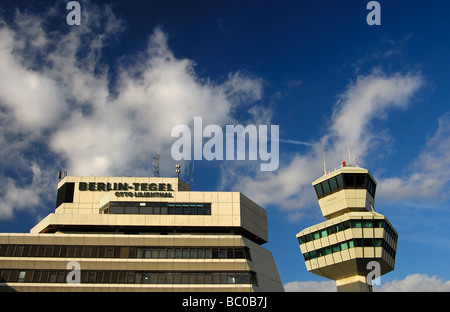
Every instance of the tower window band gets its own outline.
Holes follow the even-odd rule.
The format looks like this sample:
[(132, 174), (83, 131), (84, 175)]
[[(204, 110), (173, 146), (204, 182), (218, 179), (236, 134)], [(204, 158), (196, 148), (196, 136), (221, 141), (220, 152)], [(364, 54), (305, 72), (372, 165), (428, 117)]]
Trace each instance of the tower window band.
[(343, 189), (365, 189), (375, 198), (376, 184), (372, 178), (368, 174), (352, 173), (343, 173), (315, 185), (314, 186), (318, 199), (322, 198)]

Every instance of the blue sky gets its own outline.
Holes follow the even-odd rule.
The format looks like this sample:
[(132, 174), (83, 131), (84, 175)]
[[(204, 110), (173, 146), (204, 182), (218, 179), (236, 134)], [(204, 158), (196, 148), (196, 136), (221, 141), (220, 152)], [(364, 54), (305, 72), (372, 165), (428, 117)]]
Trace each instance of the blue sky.
[[(152, 174), (152, 155), (161, 149), (161, 175), (174, 176), (175, 163), (169, 151), (174, 141), (169, 132), (177, 124), (192, 126), (194, 116), (202, 116), (204, 124), (280, 125), (280, 167), (274, 172), (260, 172), (259, 161), (196, 161), (191, 190), (239, 190), (268, 210), (269, 243), (264, 246), (272, 251), (282, 280), (288, 290), (330, 290), (335, 286), (307, 272), (294, 235), (304, 228), (323, 221), (311, 183), (322, 174), (324, 152), (328, 168), (332, 168), (347, 158), (347, 142), (362, 167), (369, 169), (378, 182), (375, 209), (387, 217), (400, 234), (395, 271), (382, 277), (382, 286), (377, 290), (449, 290), (450, 272), (447, 265), (450, 254), (449, 220), (450, 140), (449, 44), (450, 22), (447, 17), (450, 4), (444, 1), (428, 4), (422, 1), (381, 1), (381, 26), (369, 26), (366, 22), (368, 0), (310, 1), (111, 1), (81, 1), (81, 27), (66, 24), (66, 1), (1, 1), (0, 6), (0, 171), (0, 232), (26, 232), (54, 209), (58, 169), (67, 169), (70, 175), (97, 175), (148, 176)], [(182, 162), (182, 177), (186, 178), (187, 162)]]

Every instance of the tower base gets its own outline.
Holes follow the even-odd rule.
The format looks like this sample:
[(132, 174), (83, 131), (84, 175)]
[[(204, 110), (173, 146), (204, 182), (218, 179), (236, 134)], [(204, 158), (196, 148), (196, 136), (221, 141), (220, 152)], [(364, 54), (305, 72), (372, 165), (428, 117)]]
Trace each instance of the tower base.
[(366, 283), (366, 278), (367, 277), (358, 275), (356, 276), (355, 276), (339, 280), (336, 281), (337, 289), (338, 292), (373, 292), (373, 286)]

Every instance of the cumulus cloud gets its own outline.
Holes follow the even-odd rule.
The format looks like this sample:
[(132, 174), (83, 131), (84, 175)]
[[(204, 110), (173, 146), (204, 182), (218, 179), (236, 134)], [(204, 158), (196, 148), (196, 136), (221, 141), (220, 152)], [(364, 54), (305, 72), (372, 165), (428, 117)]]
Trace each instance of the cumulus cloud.
[(383, 198), (386, 198), (392, 201), (409, 201), (409, 203), (426, 203), (430, 204), (430, 198), (435, 202), (441, 202), (448, 199), (450, 193), (449, 189), (450, 173), (448, 169), (450, 166), (450, 113), (446, 112), (438, 121), (438, 128), (434, 134), (428, 138), (425, 146), (417, 157), (407, 168), (402, 176), (398, 177), (391, 177), (380, 179), (377, 193)]
[(337, 290), (335, 281), (325, 281), (321, 282), (313, 281), (293, 281), (295, 282), (291, 282), (284, 284), (284, 288), (286, 292), (336, 292)]
[[(383, 283), (383, 277), (381, 280), (382, 285), (378, 286), (374, 286), (374, 292), (446, 292), (450, 291), (450, 281), (446, 281), (436, 276), (431, 277), (426, 274), (419, 274), (411, 274), (407, 276), (402, 280), (396, 280)], [(284, 287), (286, 292), (337, 292), (336, 283), (333, 281), (324, 281), (320, 282), (314, 281), (294, 281), (285, 284)]]
[(431, 277), (426, 274), (410, 274), (402, 280), (396, 280), (382, 284), (381, 286), (376, 286), (373, 291), (394, 292), (450, 292), (450, 281), (446, 281), (436, 276)]
[[(326, 163), (335, 167), (343, 160), (347, 160), (347, 145), (351, 146), (353, 155), (363, 158), (378, 147), (378, 142), (385, 142), (389, 139), (389, 135), (379, 129), (375, 129), (371, 126), (373, 121), (378, 118), (385, 118), (389, 109), (395, 108), (402, 109), (408, 106), (413, 95), (424, 85), (424, 81), (420, 74), (409, 73), (388, 75), (378, 70), (374, 70), (371, 74), (364, 76), (359, 76), (339, 97), (328, 125), (328, 130), (317, 142), (301, 143), (309, 147), (305, 153), (292, 156), (288, 163), (275, 172), (254, 174), (240, 170), (235, 170), (233, 181), (239, 181), (234, 187), (246, 194), (263, 206), (273, 204), (288, 212), (290, 218), (295, 221), (303, 215), (305, 208), (316, 204), (316, 198), (310, 183), (319, 177), (323, 169), (323, 155), (326, 154)], [(231, 171), (229, 167), (226, 169), (229, 178)]]
[[(171, 131), (172, 127), (179, 124), (192, 125), (194, 116), (202, 116), (205, 123), (222, 126), (235, 120), (235, 111), (240, 105), (250, 112), (258, 110), (264, 116), (264, 108), (255, 109), (255, 104), (263, 95), (262, 80), (239, 71), (228, 74), (228, 79), (219, 83), (196, 75), (194, 60), (177, 58), (170, 49), (167, 35), (161, 28), (155, 28), (148, 38), (146, 48), (111, 62), (103, 57), (105, 49), (110, 44), (120, 42), (120, 36), (124, 28), (124, 22), (117, 18), (110, 6), (105, 5), (99, 6), (87, 2), (83, 7), (83, 21), (81, 26), (54, 28), (44, 21), (62, 13), (54, 9), (35, 15), (18, 11), (12, 19), (0, 18), (0, 141), (2, 145), (1, 156), (5, 156), (0, 167), (0, 178), (7, 186), (0, 196), (0, 217), (11, 217), (15, 209), (26, 209), (40, 204), (56, 186), (56, 170), (66, 168), (73, 175), (152, 175), (152, 155), (160, 149), (162, 159), (170, 159)], [(47, 172), (54, 175), (52, 187), (46, 189), (36, 182), (38, 178), (48, 181)], [(161, 172), (173, 168), (171, 162), (162, 162)], [(111, 75), (111, 68), (115, 68), (115, 75)]]

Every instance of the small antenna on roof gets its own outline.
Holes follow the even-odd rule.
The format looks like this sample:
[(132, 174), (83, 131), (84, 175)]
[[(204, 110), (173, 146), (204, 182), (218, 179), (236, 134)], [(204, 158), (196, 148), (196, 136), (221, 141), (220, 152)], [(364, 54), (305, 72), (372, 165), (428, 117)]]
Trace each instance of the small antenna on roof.
[(180, 170), (181, 165), (180, 164), (176, 164), (176, 168), (175, 172), (177, 173), (177, 177), (179, 180)]
[(359, 162), (356, 154), (354, 157), (355, 163), (356, 161), (356, 166), (359, 167)]
[(348, 154), (348, 163), (351, 167), (351, 158), (350, 151), (349, 142), (347, 142)]
[(194, 182), (194, 179), (189, 177), (192, 172), (192, 176), (194, 172), (194, 161), (193, 159), (192, 170), (191, 172), (190, 170), (190, 163), (188, 160), (187, 171), (187, 183)]
[(160, 157), (159, 152), (159, 147), (158, 149), (158, 153), (153, 155), (153, 177), (159, 177), (159, 161)]
[(326, 164), (325, 157), (325, 153), (323, 153), (323, 175), (327, 174), (326, 173)]
[(58, 179), (61, 180), (67, 176), (68, 175), (67, 170), (59, 170), (58, 173)]

